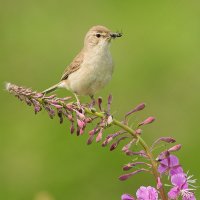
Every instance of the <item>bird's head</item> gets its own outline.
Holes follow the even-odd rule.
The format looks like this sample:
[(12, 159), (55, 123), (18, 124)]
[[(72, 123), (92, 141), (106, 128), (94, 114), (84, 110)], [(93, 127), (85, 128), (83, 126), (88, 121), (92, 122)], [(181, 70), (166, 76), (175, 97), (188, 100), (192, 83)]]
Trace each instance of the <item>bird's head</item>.
[(107, 28), (103, 26), (99, 25), (95, 26), (93, 26), (87, 33), (85, 37), (84, 44), (85, 47), (88, 48), (98, 47), (99, 48), (107, 48), (109, 45), (111, 40), (122, 36), (122, 33), (117, 32), (113, 32), (111, 31)]

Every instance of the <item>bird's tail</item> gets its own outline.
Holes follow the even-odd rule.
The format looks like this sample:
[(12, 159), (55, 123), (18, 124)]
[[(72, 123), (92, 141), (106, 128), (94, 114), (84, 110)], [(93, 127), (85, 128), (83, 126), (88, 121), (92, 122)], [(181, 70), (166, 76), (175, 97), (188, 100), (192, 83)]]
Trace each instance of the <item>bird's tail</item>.
[(54, 85), (47, 89), (41, 92), (44, 94), (47, 94), (52, 92), (59, 88), (60, 83), (58, 83)]

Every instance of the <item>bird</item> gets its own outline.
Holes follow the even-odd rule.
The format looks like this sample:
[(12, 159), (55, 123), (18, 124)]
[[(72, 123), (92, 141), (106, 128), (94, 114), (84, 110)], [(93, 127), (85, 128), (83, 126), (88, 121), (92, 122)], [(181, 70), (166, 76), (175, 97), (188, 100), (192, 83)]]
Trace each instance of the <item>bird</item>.
[(113, 60), (110, 52), (110, 48), (111, 40), (122, 36), (122, 33), (118, 32), (113, 32), (109, 29), (101, 25), (97, 25), (90, 28), (86, 35), (84, 39), (84, 44), (82, 49), (67, 67), (64, 71), (60, 81), (56, 84), (47, 89), (42, 92), (44, 95), (54, 91), (59, 88), (64, 88), (72, 92), (75, 96), (77, 103), (80, 103), (78, 96), (81, 95), (85, 96), (89, 95), (91, 98), (94, 105), (95, 103), (94, 94), (108, 84), (112, 77), (114, 66)]

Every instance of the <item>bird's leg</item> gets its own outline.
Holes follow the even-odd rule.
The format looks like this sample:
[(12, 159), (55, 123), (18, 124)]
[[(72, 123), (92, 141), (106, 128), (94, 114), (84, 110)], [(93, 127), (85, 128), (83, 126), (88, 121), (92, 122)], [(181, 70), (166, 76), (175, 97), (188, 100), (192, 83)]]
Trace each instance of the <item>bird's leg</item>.
[(81, 104), (79, 99), (76, 93), (74, 93), (74, 95), (76, 99), (78, 108), (81, 109)]
[(92, 101), (89, 105), (90, 108), (93, 108), (96, 102), (95, 101), (94, 95), (89, 95)]

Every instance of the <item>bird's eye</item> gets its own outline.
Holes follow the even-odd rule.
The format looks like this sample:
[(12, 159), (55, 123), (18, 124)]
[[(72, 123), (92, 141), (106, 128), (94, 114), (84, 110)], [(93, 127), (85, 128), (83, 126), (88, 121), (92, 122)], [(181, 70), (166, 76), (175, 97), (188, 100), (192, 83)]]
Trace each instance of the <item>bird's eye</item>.
[(101, 36), (101, 34), (97, 33), (96, 36), (98, 38), (102, 37)]

